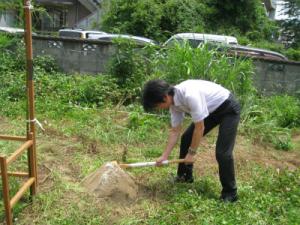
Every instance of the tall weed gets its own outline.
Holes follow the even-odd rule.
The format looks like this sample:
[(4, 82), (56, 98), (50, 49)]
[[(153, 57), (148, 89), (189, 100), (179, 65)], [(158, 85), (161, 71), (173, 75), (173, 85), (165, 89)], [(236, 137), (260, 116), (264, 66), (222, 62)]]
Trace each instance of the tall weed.
[[(241, 132), (252, 138), (261, 142), (269, 142), (273, 143), (276, 148), (284, 150), (289, 150), (293, 148), (291, 140), (291, 129), (289, 128), (299, 127), (300, 117), (300, 104), (299, 100), (293, 97), (289, 96), (273, 96), (260, 98), (256, 96), (252, 98), (248, 98), (247, 102), (244, 106), (242, 111), (241, 128)], [(285, 107), (288, 105), (290, 107)]]
[(142, 86), (144, 82), (147, 77), (152, 71), (152, 58), (155, 54), (156, 47), (150, 45), (142, 47), (138, 45), (132, 41), (128, 40), (117, 39), (115, 40), (116, 48), (116, 52), (110, 61), (109, 66), (110, 74), (115, 77), (118, 85), (124, 93), (125, 100), (129, 99), (131, 101), (138, 97)]
[(165, 49), (165, 52), (156, 59), (155, 76), (162, 78), (173, 84), (180, 82), (187, 79), (200, 79), (209, 80), (221, 84), (240, 97), (243, 96), (251, 95), (255, 94), (255, 89), (253, 85), (252, 77), (254, 69), (251, 61), (233, 56), (229, 57), (215, 48), (212, 48), (208, 45), (203, 45), (198, 48), (193, 48), (188, 44), (186, 43), (182, 45), (176, 45), (171, 48)]

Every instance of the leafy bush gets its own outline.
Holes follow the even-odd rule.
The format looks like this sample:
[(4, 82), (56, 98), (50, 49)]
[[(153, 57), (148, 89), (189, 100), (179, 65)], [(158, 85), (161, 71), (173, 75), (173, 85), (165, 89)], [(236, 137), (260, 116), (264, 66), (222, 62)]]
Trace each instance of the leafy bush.
[(46, 98), (55, 99), (63, 103), (70, 103), (78, 105), (97, 106), (102, 106), (109, 103), (119, 101), (120, 94), (117, 86), (114, 79), (109, 76), (102, 75), (98, 76), (82, 75), (77, 75), (67, 76), (64, 74), (57, 73), (51, 74), (45, 74), (41, 73), (36, 75), (36, 94), (37, 98), (48, 99)]
[(12, 46), (13, 40), (9, 35), (3, 34), (0, 33), (0, 49), (3, 50), (8, 47)]
[(1, 94), (1, 98), (3, 98), (12, 101), (18, 101), (26, 98), (26, 85), (25, 72), (22, 72), (18, 71), (16, 72), (12, 72), (0, 73), (0, 78), (2, 82), (0, 84)]
[(278, 126), (283, 127), (293, 128), (294, 127), (300, 126), (300, 104), (299, 100), (294, 97), (285, 95), (281, 96), (274, 96), (267, 98), (264, 99), (263, 104), (263, 106), (264, 104), (266, 109), (273, 109), (269, 111), (270, 116), (268, 117), (272, 118), (276, 118), (277, 124)]
[[(241, 131), (248, 136), (261, 142), (269, 142), (273, 143), (276, 148), (284, 150), (289, 150), (293, 147), (291, 143), (291, 132), (290, 128), (299, 127), (300, 116), (300, 104), (299, 100), (293, 97), (289, 96), (278, 96), (259, 98), (254, 96), (254, 97), (248, 99), (242, 110)], [(286, 107), (287, 104), (290, 107)]]
[(156, 47), (150, 45), (144, 47), (138, 46), (131, 41), (125, 40), (116, 40), (117, 51), (111, 60), (109, 64), (109, 69), (112, 76), (116, 78), (117, 84), (121, 87), (126, 99), (135, 99), (139, 95), (141, 87), (147, 77), (151, 73), (152, 69), (152, 58), (155, 52)]
[(57, 63), (56, 64), (55, 59), (50, 56), (45, 55), (43, 56), (36, 56), (34, 59), (34, 68), (35, 72), (50, 73), (58, 72), (59, 70)]
[(25, 67), (25, 63), (24, 44), (20, 38), (18, 37), (12, 37), (8, 35), (0, 34), (0, 73), (3, 73), (15, 71), (20, 71), (24, 70)]
[(289, 48), (282, 53), (285, 54), (290, 60), (299, 61), (300, 61), (300, 48), (297, 49)]

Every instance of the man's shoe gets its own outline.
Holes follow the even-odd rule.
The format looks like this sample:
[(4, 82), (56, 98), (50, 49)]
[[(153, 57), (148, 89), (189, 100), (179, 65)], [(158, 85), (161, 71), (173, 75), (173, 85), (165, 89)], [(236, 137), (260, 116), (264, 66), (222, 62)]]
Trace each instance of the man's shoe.
[(224, 203), (232, 203), (237, 201), (238, 199), (238, 195), (236, 194), (232, 194), (234, 195), (227, 195), (221, 196), (220, 200), (221, 199)]
[(192, 177), (180, 176), (176, 176), (174, 179), (174, 183), (192, 183), (194, 182), (194, 178)]

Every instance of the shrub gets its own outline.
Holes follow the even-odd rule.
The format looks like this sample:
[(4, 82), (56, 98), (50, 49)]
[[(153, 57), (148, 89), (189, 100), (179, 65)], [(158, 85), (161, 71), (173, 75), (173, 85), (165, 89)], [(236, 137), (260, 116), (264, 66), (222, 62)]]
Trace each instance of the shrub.
[(14, 37), (7, 35), (0, 34), (0, 73), (13, 72), (20, 71), (24, 70), (25, 66), (25, 61), (24, 44), (20, 38), (18, 37)]
[[(289, 128), (299, 127), (300, 116), (300, 104), (299, 100), (293, 97), (289, 96), (278, 96), (259, 98), (254, 96), (254, 97), (248, 99), (242, 110), (241, 129), (242, 132), (251, 138), (259, 141), (260, 142), (268, 142), (273, 143), (276, 148), (284, 150), (289, 150), (293, 147), (291, 141), (291, 129)], [(286, 107), (287, 104), (290, 107)]]
[(36, 94), (37, 98), (46, 99), (55, 99), (63, 103), (70, 103), (78, 105), (91, 106), (95, 105), (98, 106), (102, 106), (106, 104), (114, 102), (115, 103), (120, 100), (120, 94), (118, 88), (114, 79), (109, 76), (101, 75), (96, 76), (86, 75), (73, 75), (67, 76), (64, 74), (57, 73), (51, 74), (39, 73), (36, 77)]
[(300, 61), (300, 48), (298, 49), (289, 48), (283, 52), (290, 60), (299, 61)]
[(34, 68), (35, 72), (50, 73), (58, 72), (59, 70), (57, 63), (56, 63), (54, 58), (51, 56), (46, 55), (42, 56), (36, 56), (34, 59)]
[(300, 126), (300, 102), (296, 98), (291, 96), (284, 95), (282, 96), (273, 96), (269, 98), (264, 99), (264, 104), (266, 109), (273, 109), (269, 111), (270, 116), (268, 117), (272, 118), (276, 118), (277, 124), (278, 126), (283, 127), (293, 128), (294, 127)]
[(130, 99), (132, 100), (139, 95), (140, 89), (149, 74), (151, 74), (152, 68), (152, 58), (155, 52), (156, 47), (152, 46), (148, 46), (142, 47), (137, 45), (131, 41), (125, 40), (116, 40), (116, 46), (117, 51), (110, 61), (109, 66), (110, 74), (116, 78), (117, 83), (123, 91), (126, 99)]

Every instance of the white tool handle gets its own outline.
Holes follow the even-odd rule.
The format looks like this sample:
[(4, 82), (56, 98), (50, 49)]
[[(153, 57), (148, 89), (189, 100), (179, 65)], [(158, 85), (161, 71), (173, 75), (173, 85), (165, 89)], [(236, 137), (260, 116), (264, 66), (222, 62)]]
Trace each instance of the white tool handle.
[[(144, 167), (151, 166), (155, 166), (158, 164), (155, 162), (138, 162), (140, 163), (136, 163), (128, 164), (128, 167), (132, 168), (137, 167)], [(162, 161), (161, 165), (162, 164), (165, 165), (169, 163), (169, 161), (168, 160)]]
[[(153, 166), (157, 166), (157, 162), (139, 162), (139, 163), (123, 164), (119, 164), (120, 167), (124, 169), (129, 168), (142, 167)], [(183, 163), (186, 161), (183, 159), (179, 159), (177, 160), (166, 160), (162, 161), (161, 165), (166, 165), (172, 163)]]

